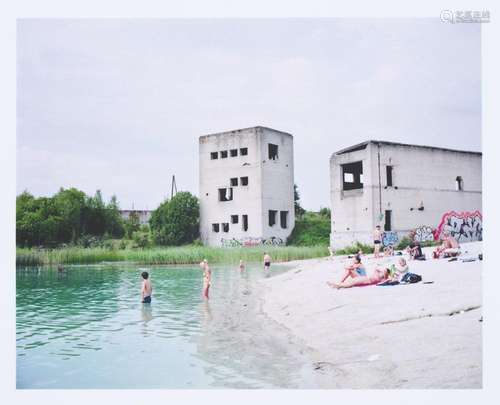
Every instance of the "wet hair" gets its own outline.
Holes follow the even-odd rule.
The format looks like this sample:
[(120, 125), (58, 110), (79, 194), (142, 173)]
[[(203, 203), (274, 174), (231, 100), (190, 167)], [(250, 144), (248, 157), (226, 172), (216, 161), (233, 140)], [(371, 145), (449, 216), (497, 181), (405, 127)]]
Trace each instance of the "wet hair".
[(145, 271), (141, 273), (141, 275), (145, 280), (148, 279), (149, 275), (148, 272)]

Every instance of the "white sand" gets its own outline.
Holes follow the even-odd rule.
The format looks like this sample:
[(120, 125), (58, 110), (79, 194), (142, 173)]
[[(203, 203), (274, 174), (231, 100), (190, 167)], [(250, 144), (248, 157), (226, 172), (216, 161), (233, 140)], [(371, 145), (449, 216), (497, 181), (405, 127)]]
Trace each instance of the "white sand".
[[(424, 262), (409, 262), (411, 272), (422, 275), (424, 281), (434, 281), (434, 284), (415, 284), (384, 287), (372, 286), (335, 290), (324, 284), (329, 280), (339, 280), (346, 264), (352, 260), (344, 258), (306, 260), (293, 262), (293, 269), (284, 274), (263, 280), (264, 294), (263, 311), (270, 317), (280, 323), (312, 349), (312, 362), (319, 387), (328, 388), (482, 388), (482, 322), (481, 261), (466, 262), (429, 259), (431, 248), (425, 248), (428, 260)], [(480, 241), (462, 245), (462, 256), (477, 256), (483, 247)], [(371, 257), (363, 259), (369, 274), (376, 263), (395, 262), (399, 256), (375, 260)]]

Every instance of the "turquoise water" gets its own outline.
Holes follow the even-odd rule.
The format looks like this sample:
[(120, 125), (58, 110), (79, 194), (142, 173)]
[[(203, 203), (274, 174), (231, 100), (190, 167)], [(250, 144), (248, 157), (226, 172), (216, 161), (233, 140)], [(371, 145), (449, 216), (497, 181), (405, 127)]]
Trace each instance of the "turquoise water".
[[(260, 310), (260, 291), (259, 280), (265, 276), (260, 268), (250, 266), (243, 274), (233, 267), (212, 267), (212, 286), (209, 303), (201, 298), (202, 272), (198, 267), (136, 266), (126, 263), (92, 266), (67, 266), (61, 275), (55, 268), (17, 268), (16, 300), (17, 388), (303, 388), (312, 386), (310, 363), (301, 344), (288, 335), (286, 330), (266, 317)], [(153, 286), (152, 304), (140, 304), (140, 274), (144, 269), (150, 273)], [(274, 266), (271, 276), (287, 270), (285, 266)]]

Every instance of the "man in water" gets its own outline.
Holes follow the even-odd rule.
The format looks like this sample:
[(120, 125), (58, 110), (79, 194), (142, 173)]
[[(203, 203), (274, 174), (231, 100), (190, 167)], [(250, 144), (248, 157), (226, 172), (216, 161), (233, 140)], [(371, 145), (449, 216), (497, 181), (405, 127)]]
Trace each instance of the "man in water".
[(382, 242), (382, 233), (379, 225), (377, 225), (375, 231), (373, 232), (374, 246), (374, 257), (379, 259), (380, 255), (380, 249)]
[(151, 303), (151, 299), (152, 289), (151, 281), (149, 280), (149, 276), (148, 272), (144, 271), (141, 275), (143, 279), (143, 281), (141, 291), (141, 302), (144, 303)]
[(239, 264), (239, 268), (240, 272), (243, 272), (245, 269), (245, 265), (243, 260), (240, 260)]
[(264, 270), (267, 271), (269, 270), (271, 263), (271, 259), (270, 255), (265, 252), (264, 253)]

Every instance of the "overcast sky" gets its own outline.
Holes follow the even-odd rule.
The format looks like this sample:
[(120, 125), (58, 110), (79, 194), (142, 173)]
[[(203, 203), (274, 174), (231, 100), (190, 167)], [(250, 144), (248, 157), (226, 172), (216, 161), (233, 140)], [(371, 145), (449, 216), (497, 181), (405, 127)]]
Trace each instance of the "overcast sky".
[(258, 125), (267, 126), (294, 134), (295, 176), (305, 208), (317, 210), (321, 206), (329, 206), (329, 157), (334, 151), (370, 139), (376, 139), (480, 151), (481, 147), (481, 52), (480, 24), (445, 24), (438, 19), (294, 19), (144, 20), (19, 20), (18, 25), (18, 69), (17, 192), (27, 190), (36, 195), (52, 195), (61, 187), (76, 187), (90, 194), (101, 188), (106, 199), (116, 193), (122, 208), (153, 209), (169, 194), (171, 177), (175, 174), (179, 189), (198, 193), (198, 136), (205, 134)]

